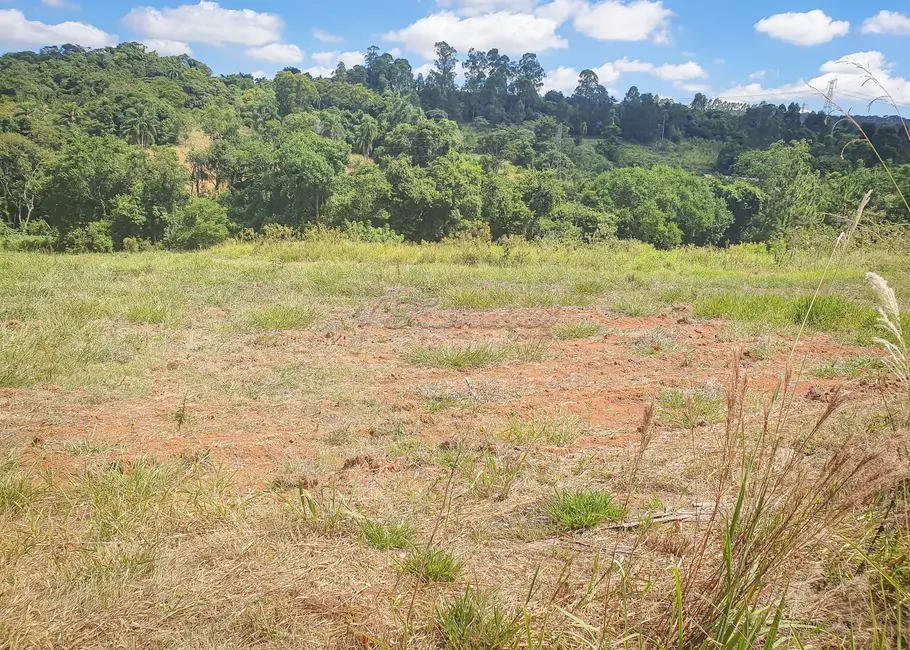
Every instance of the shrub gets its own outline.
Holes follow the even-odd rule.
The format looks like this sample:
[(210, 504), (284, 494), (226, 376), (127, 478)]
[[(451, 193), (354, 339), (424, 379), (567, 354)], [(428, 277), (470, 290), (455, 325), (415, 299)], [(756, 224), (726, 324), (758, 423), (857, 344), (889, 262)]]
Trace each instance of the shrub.
[(189, 250), (200, 249), (214, 246), (224, 241), (228, 236), (228, 217), (226, 209), (214, 200), (202, 197), (194, 197), (189, 204), (174, 215), (171, 225), (166, 235), (166, 243), (168, 247), (181, 250)]
[(67, 253), (87, 253), (91, 252), (104, 253), (113, 252), (113, 240), (110, 233), (110, 223), (106, 221), (96, 221), (67, 233), (64, 238), (64, 247)]
[(342, 225), (342, 231), (359, 241), (374, 243), (404, 243), (405, 237), (391, 229), (388, 224), (376, 227), (364, 222), (345, 220)]

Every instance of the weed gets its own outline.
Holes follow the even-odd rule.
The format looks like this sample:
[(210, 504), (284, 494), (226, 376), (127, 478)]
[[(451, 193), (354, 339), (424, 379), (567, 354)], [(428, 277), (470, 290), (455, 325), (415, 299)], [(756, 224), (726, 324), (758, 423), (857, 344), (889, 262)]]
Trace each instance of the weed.
[(612, 302), (612, 309), (617, 312), (623, 314), (633, 317), (647, 317), (654, 316), (660, 313), (660, 306), (652, 296), (644, 293), (632, 293), (623, 295)]
[(812, 374), (819, 378), (831, 379), (848, 377), (849, 378), (854, 378), (867, 376), (885, 368), (885, 366), (879, 358), (868, 356), (855, 357), (835, 359), (812, 370)]
[(18, 512), (27, 508), (39, 491), (31, 480), (15, 472), (5, 469), (0, 469), (0, 513), (9, 512)]
[(502, 501), (508, 498), (510, 491), (529, 455), (528, 449), (517, 459), (509, 458), (499, 461), (493, 454), (485, 453), (483, 461), (483, 467), (476, 473), (471, 484), (472, 491), (481, 498)]
[(423, 347), (417, 347), (406, 356), (407, 360), (416, 364), (452, 370), (461, 370), (484, 367), (496, 364), (506, 360), (508, 353), (508, 349), (501, 345), (489, 343), (475, 343), (461, 346), (445, 346), (433, 348)]
[(108, 442), (95, 439), (93, 435), (88, 438), (76, 440), (71, 440), (64, 442), (63, 447), (64, 451), (69, 454), (75, 456), (89, 456), (102, 454), (116, 449), (116, 446)]
[(554, 337), (560, 340), (574, 340), (587, 339), (602, 336), (604, 329), (599, 324), (587, 322), (578, 323), (554, 327), (552, 331)]
[(309, 306), (283, 306), (260, 309), (247, 315), (245, 322), (247, 326), (256, 329), (270, 331), (280, 331), (306, 329), (310, 327), (315, 323), (318, 314), (314, 308)]
[(407, 523), (399, 523), (385, 524), (381, 522), (368, 519), (364, 519), (360, 524), (360, 531), (368, 545), (379, 550), (403, 549), (412, 547), (415, 534), (413, 527)]
[(360, 516), (353, 509), (348, 506), (345, 498), (333, 487), (321, 489), (315, 494), (298, 485), (298, 500), (292, 504), (294, 513), (302, 519), (310, 529), (321, 535), (331, 536), (342, 533), (347, 527), (349, 521)]
[(721, 391), (707, 389), (697, 390), (664, 389), (661, 393), (659, 399), (660, 410), (659, 419), (670, 426), (686, 429), (690, 429), (723, 421), (725, 414), (726, 401)]
[(506, 611), (499, 606), (492, 597), (475, 588), (468, 587), (463, 594), (443, 607), (436, 610), (436, 627), (444, 643), (445, 648), (453, 650), (509, 650), (518, 647), (523, 627), (519, 622), (521, 618), (517, 615)]
[(603, 491), (581, 489), (573, 491), (557, 491), (545, 501), (545, 511), (550, 521), (561, 529), (571, 531), (592, 528), (606, 521), (618, 521), (624, 516), (625, 510), (623, 506), (614, 502), (611, 495)]
[(648, 356), (657, 356), (684, 351), (685, 347), (681, 345), (671, 336), (659, 330), (651, 330), (646, 333), (637, 339), (634, 345), (636, 350), (641, 354)]
[(748, 350), (751, 357), (758, 361), (764, 361), (769, 360), (775, 357), (779, 350), (783, 347), (781, 343), (773, 337), (768, 335), (760, 337), (751, 344)]
[(549, 347), (547, 343), (541, 340), (522, 342), (514, 344), (512, 352), (516, 359), (523, 362), (540, 362), (546, 359), (549, 351)]
[(543, 444), (551, 446), (564, 447), (570, 446), (588, 432), (588, 425), (580, 418), (574, 415), (558, 416), (545, 415), (535, 416), (524, 419), (514, 416), (510, 418), (508, 427), (503, 431), (502, 436), (506, 441), (523, 446), (531, 446)]
[(448, 551), (435, 547), (424, 549), (415, 549), (411, 551), (402, 563), (402, 568), (405, 572), (415, 576), (423, 582), (453, 582), (462, 571), (464, 564)]

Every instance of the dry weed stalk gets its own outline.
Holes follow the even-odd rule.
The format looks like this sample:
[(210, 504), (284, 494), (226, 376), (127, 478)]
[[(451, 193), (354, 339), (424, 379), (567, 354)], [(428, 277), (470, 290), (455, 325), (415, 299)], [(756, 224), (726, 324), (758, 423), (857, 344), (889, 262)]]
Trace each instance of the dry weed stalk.
[(747, 382), (736, 352), (728, 401), (728, 418), (714, 511), (703, 532), (694, 563), (679, 567), (675, 613), (665, 618), (669, 626), (661, 634), (665, 647), (678, 643), (682, 647), (740, 647), (743, 642), (751, 643), (767, 634), (771, 617), (780, 619), (769, 603), (779, 602), (776, 608), (782, 612), (788, 573), (795, 564), (808, 562), (838, 524), (859, 505), (867, 503), (885, 482), (887, 472), (878, 472), (876, 451), (857, 451), (850, 441), (844, 441), (820, 468), (811, 467), (808, 453), (820, 430), (846, 400), (838, 389), (813, 426), (793, 440), (786, 434), (784, 418), (775, 418), (774, 410), (785, 410), (790, 375), (785, 373), (767, 410), (755, 443), (749, 444), (742, 405)]
[(878, 324), (891, 338), (875, 337), (872, 341), (881, 346), (888, 353), (882, 360), (885, 365), (901, 382), (906, 390), (910, 391), (910, 365), (907, 346), (902, 330), (900, 309), (894, 291), (885, 279), (870, 271), (866, 277), (874, 292), (877, 300)]

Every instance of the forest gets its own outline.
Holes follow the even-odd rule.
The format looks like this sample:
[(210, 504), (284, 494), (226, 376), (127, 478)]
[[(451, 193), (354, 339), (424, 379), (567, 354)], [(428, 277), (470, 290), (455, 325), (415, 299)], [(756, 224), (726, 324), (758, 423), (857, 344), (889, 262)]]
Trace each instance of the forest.
[(430, 73), (416, 76), (409, 62), (370, 46), (360, 66), (339, 65), (330, 78), (315, 78), (290, 67), (265, 80), (245, 74), (215, 75), (207, 65), (187, 56), (161, 57), (137, 42), (93, 50), (71, 45), (2, 55), (0, 68), (0, 249), (81, 252), (166, 248), (183, 250), (209, 247), (229, 238), (291, 238), (311, 228), (337, 229), (365, 241), (436, 241), (456, 237), (551, 239), (566, 241), (637, 239), (663, 249), (684, 245), (723, 245), (741, 242), (786, 242), (802, 232), (839, 232), (869, 188), (875, 190), (866, 218), (893, 230), (906, 220), (905, 196), (910, 195), (910, 136), (903, 121), (855, 124), (839, 115), (803, 111), (798, 104), (736, 106), (698, 94), (688, 106), (631, 87), (621, 100), (612, 97), (591, 70), (583, 70), (574, 93), (543, 92), (545, 73), (533, 52), (514, 60), (494, 49), (461, 55), (442, 41)]

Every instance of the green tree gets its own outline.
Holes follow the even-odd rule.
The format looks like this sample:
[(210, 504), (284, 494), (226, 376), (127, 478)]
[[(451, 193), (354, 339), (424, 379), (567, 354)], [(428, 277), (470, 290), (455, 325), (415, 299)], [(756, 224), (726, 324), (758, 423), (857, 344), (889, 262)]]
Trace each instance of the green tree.
[(121, 124), (121, 128), (125, 135), (128, 135), (132, 142), (146, 148), (155, 143), (158, 129), (157, 119), (151, 111), (145, 107), (137, 109), (135, 108), (128, 108), (125, 113)]
[(276, 74), (273, 84), (278, 111), (278, 115), (282, 117), (299, 110), (311, 109), (319, 98), (316, 86), (309, 76), (288, 71), (282, 71)]
[(212, 247), (222, 242), (229, 236), (227, 210), (215, 200), (204, 197), (193, 197), (188, 204), (174, 215), (167, 233), (166, 242), (168, 247), (180, 250), (191, 250)]
[(776, 238), (788, 236), (794, 228), (816, 226), (822, 221), (819, 209), (820, 195), (820, 175), (813, 167), (807, 142), (793, 142), (789, 144), (778, 142), (765, 151), (758, 150), (748, 151), (738, 157), (733, 168), (735, 175), (755, 180), (764, 193), (765, 199), (759, 213), (744, 233), (745, 238), (755, 241), (766, 241)]
[(379, 133), (379, 125), (375, 118), (367, 114), (363, 116), (359, 125), (357, 133), (357, 142), (364, 157), (370, 158), (373, 150), (373, 145)]
[(51, 154), (23, 136), (15, 133), (0, 133), (0, 210), (8, 222), (21, 228), (27, 227), (35, 209), (38, 197), (47, 179), (46, 171)]

